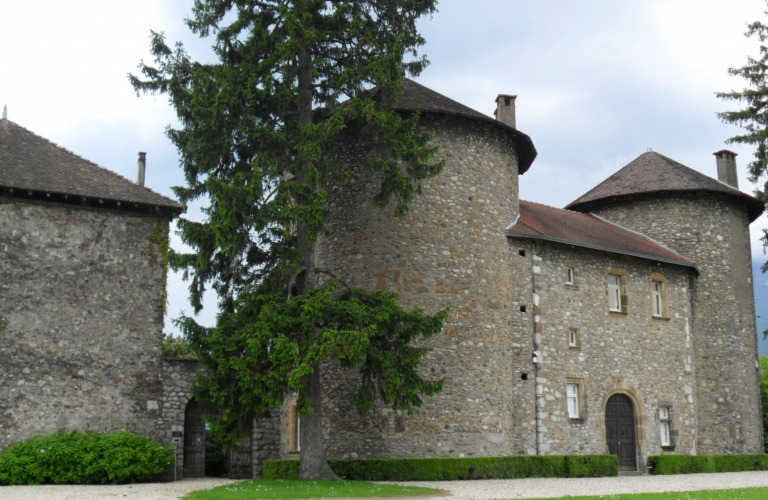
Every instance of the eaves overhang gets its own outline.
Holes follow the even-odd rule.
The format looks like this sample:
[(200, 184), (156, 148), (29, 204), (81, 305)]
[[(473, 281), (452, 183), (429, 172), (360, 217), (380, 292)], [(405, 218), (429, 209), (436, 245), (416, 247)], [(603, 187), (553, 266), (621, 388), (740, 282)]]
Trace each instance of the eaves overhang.
[(505, 231), (506, 237), (547, 241), (583, 248), (623, 255), (659, 262), (681, 266), (690, 268), (695, 270), (698, 275), (701, 269), (694, 263), (690, 264), (670, 259), (613, 248), (580, 242), (543, 235), (537, 234), (525, 234), (513, 233), (510, 231)]

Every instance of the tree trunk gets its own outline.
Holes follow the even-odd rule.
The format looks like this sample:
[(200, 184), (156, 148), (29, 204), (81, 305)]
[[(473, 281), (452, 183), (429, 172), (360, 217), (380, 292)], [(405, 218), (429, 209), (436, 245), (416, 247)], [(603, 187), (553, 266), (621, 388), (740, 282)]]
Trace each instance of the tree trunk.
[[(322, 389), (319, 365), (316, 365), (312, 374), (305, 376), (306, 394), (313, 412), (305, 417), (301, 418), (300, 433), (300, 479), (313, 479), (336, 480), (340, 478), (330, 469), (326, 458), (322, 428)], [(311, 241), (307, 229), (300, 223), (297, 228), (297, 243), (303, 271), (297, 279), (297, 294), (304, 294), (315, 288), (317, 283), (315, 258), (316, 254), (316, 244)], [(312, 85), (313, 84), (311, 55), (307, 47), (303, 47), (299, 54), (298, 64), (299, 102), (299, 122), (303, 128), (312, 124)], [(307, 184), (304, 169), (298, 169), (297, 182)]]
[(309, 416), (301, 417), (300, 432), (300, 444), (301, 450), (299, 478), (304, 479), (338, 480), (339, 478), (330, 468), (327, 461), (324, 446), (324, 437), (322, 431), (322, 413), (321, 408), (322, 390), (319, 366), (314, 366), (314, 373), (305, 378), (307, 385), (306, 389), (313, 411)]

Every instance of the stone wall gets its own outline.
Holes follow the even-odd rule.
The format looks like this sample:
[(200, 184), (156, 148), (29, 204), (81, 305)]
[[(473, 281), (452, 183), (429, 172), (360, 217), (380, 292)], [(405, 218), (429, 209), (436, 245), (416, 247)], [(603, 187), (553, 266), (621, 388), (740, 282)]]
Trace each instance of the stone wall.
[(197, 373), (201, 368), (199, 361), (195, 359), (162, 358), (163, 378), (162, 412), (158, 422), (158, 435), (161, 443), (174, 443), (176, 455), (176, 479), (183, 479), (184, 452), (183, 454), (184, 442), (183, 436), (185, 421), (185, 409), (191, 398), (190, 387)]
[[(527, 395), (538, 394), (539, 418), (539, 454), (608, 454), (605, 430), (605, 408), (608, 398), (616, 393), (625, 394), (634, 402), (638, 467), (643, 470), (648, 455), (667, 453), (695, 454), (697, 422), (693, 365), (694, 350), (690, 332), (691, 313), (689, 280), (693, 271), (688, 268), (554, 243), (513, 238), (511, 243), (520, 264), (514, 267), (518, 283), (530, 283), (529, 306), (523, 314), (529, 318), (528, 329), (521, 337), (528, 344), (519, 360), (520, 370), (535, 371), (531, 362), (532, 350), (537, 349), (541, 355), (538, 371), (523, 382), (518, 375), (512, 383)], [(624, 274), (626, 285), (626, 313), (608, 312), (607, 277), (609, 273)], [(514, 422), (522, 428), (514, 435), (527, 436), (527, 454), (536, 454), (536, 421), (532, 418), (530, 395), (525, 407), (520, 406)], [(666, 281), (667, 312), (663, 318), (653, 318), (651, 307), (651, 276)], [(674, 449), (662, 450), (659, 432), (658, 410), (661, 405), (670, 408), (673, 416), (671, 429), (677, 445)], [(581, 384), (583, 412), (578, 419), (569, 419), (566, 403), (566, 382), (569, 378)], [(575, 281), (572, 286), (565, 283), (565, 266), (574, 269)], [(576, 330), (578, 346), (569, 347), (569, 330)]]
[(280, 441), (281, 437), (280, 426), (281, 422), (279, 409), (275, 409), (272, 419), (259, 419), (254, 422), (253, 439), (253, 458), (252, 462), (253, 466), (253, 478), (261, 478), (263, 474), (264, 461), (270, 459), (277, 459), (281, 458), (281, 450)]
[(693, 336), (695, 348), (696, 390), (698, 402), (699, 428), (698, 452), (702, 454), (723, 453), (762, 453), (762, 422), (757, 363), (757, 337), (755, 319), (754, 292), (751, 276), (751, 254), (747, 211), (741, 200), (726, 195), (701, 193), (689, 194), (679, 193), (652, 197), (634, 197), (603, 204), (596, 213), (624, 226), (651, 236), (679, 253), (696, 261), (701, 271), (693, 286)]
[(516, 218), (519, 210), (517, 157), (512, 140), (495, 126), (454, 117), (425, 117), (420, 125), (435, 134), (435, 142), (440, 145), (439, 157), (446, 160), (445, 171), (437, 178), (424, 182), (422, 194), (414, 201), (410, 215), (402, 221), (393, 217), (391, 210), (380, 210), (370, 203), (378, 187), (360, 175), (332, 193), (329, 205), (334, 212), (329, 239), (320, 243), (320, 265), (341, 274), (351, 285), (398, 292), (405, 308), (422, 308), (430, 314), (450, 305), (453, 309), (443, 332), (427, 343), (432, 350), (422, 366), (425, 376), (447, 379), (442, 393), (428, 399), (412, 416), (381, 407), (362, 417), (344, 398), (354, 383), (354, 375), (326, 372), (323, 385), (326, 390), (324, 432), (329, 458), (477, 456), (509, 455), (515, 452), (512, 441), (514, 390), (506, 381), (514, 377), (511, 361), (513, 350), (511, 266), (504, 228)]
[[(150, 253), (150, 242), (157, 229), (166, 234), (167, 222), (162, 219), (111, 212), (3, 201), (0, 205), (0, 313), (6, 326), (0, 334), (0, 451), (10, 443), (61, 429), (109, 433), (124, 429), (155, 438), (162, 389), (160, 360), (163, 322), (163, 266)], [(160, 250), (155, 244), (154, 255), (160, 255)]]

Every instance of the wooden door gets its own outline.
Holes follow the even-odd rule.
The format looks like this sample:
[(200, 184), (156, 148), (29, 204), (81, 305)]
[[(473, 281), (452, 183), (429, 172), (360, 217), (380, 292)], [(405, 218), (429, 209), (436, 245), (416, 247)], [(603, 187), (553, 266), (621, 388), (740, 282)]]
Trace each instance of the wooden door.
[(605, 414), (606, 436), (609, 453), (618, 456), (620, 470), (637, 470), (635, 427), (635, 419), (632, 401), (626, 395), (616, 394), (609, 398), (606, 407)]
[(206, 407), (193, 400), (187, 404), (185, 411), (184, 440), (183, 463), (183, 478), (202, 478), (205, 474), (206, 426), (203, 417)]

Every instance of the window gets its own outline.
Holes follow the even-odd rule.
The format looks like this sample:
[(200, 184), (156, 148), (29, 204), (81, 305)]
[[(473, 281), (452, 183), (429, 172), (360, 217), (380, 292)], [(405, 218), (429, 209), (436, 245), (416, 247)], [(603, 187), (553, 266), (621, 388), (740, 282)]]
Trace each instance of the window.
[(300, 418), (298, 408), (295, 402), (290, 406), (290, 423), (289, 446), (290, 452), (300, 452)]
[(661, 447), (666, 447), (671, 446), (670, 417), (670, 412), (668, 407), (659, 407), (660, 433)]
[(609, 311), (622, 312), (621, 276), (620, 275), (609, 274), (608, 277)]
[(570, 419), (577, 419), (581, 418), (580, 405), (580, 385), (574, 381), (569, 381), (567, 384), (567, 401), (568, 415)]
[(662, 296), (663, 282), (653, 281), (652, 284), (652, 294), (653, 312), (653, 316), (659, 317), (663, 317), (663, 294)]
[(651, 307), (652, 318), (669, 319), (669, 314), (667, 296), (667, 282), (665, 277), (659, 273), (652, 273), (650, 277)]
[(580, 335), (578, 330), (574, 328), (568, 329), (568, 347), (571, 349), (577, 349), (581, 347)]
[(574, 283), (574, 269), (571, 267), (566, 267), (565, 270), (565, 283), (569, 285), (573, 285)]

